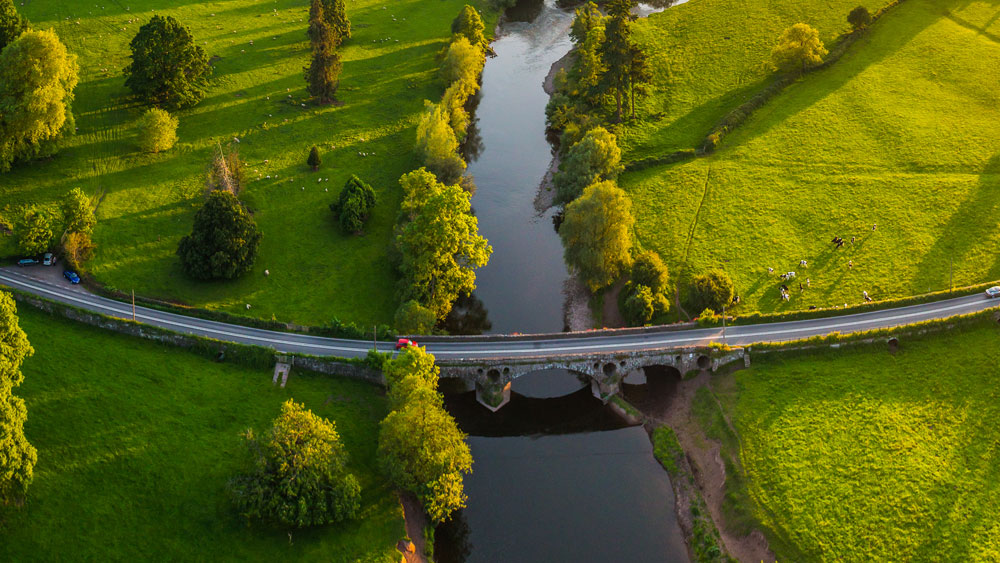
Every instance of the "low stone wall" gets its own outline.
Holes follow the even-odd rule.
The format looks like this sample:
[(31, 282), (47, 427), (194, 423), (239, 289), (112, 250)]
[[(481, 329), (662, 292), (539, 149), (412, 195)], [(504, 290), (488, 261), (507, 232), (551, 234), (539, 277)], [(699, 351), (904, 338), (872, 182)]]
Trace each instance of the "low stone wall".
[[(154, 341), (185, 349), (219, 361), (226, 361), (263, 369), (273, 367), (278, 353), (272, 348), (231, 343), (198, 336), (178, 333), (163, 329), (87, 311), (17, 291), (10, 291), (18, 303), (30, 305), (48, 313), (113, 332)], [(384, 387), (384, 379), (381, 372), (362, 364), (349, 362), (341, 358), (304, 356), (292, 354), (281, 354), (297, 368), (319, 373), (361, 380)]]

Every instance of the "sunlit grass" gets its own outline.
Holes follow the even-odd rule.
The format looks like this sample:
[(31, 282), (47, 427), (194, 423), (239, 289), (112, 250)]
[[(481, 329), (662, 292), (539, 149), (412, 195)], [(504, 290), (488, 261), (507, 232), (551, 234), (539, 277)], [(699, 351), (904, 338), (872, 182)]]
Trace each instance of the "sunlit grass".
[[(308, 62), (308, 42), (305, 34), (308, 3), (299, 0), (190, 2), (143, 0), (99, 6), (78, 0), (62, 2), (30, 2), (20, 8), (38, 29), (52, 27), (79, 58), (82, 73), (74, 107), (80, 132), (54, 160), (21, 167), (0, 178), (0, 203), (15, 205), (31, 202), (51, 203), (76, 185), (102, 198), (95, 240), (99, 247), (90, 268), (99, 281), (116, 288), (150, 296), (180, 300), (193, 305), (315, 325), (336, 317), (365, 324), (390, 322), (395, 306), (395, 277), (386, 255), (400, 199), (399, 176), (420, 165), (412, 153), (416, 121), (425, 99), (439, 99), (444, 86), (436, 76), (436, 56), (450, 37), (450, 22), (467, 0), (353, 0), (346, 6), (354, 27), (353, 38), (342, 47), (344, 70), (338, 98), (344, 106), (314, 106), (308, 102), (301, 71)], [(214, 60), (215, 73), (206, 100), (180, 114), (179, 143), (172, 151), (153, 156), (139, 153), (133, 138), (141, 108), (126, 107), (122, 70), (128, 63), (128, 42), (153, 13), (175, 16)], [(235, 138), (252, 180), (243, 197), (253, 209), (264, 236), (256, 269), (240, 280), (226, 283), (200, 283), (185, 278), (174, 255), (179, 239), (189, 232), (204, 186), (204, 176), (214, 147)], [(362, 236), (342, 235), (328, 208), (349, 176), (356, 173), (375, 188), (380, 201)], [(314, 174), (305, 163), (310, 146), (320, 146), (324, 165)], [(0, 239), (0, 256), (15, 253), (10, 237)], [(489, 30), (497, 19), (488, 9), (484, 14)]]
[(980, 328), (903, 343), (901, 351), (892, 356), (881, 347), (793, 356), (757, 356), (751, 369), (735, 373), (735, 385), (719, 393), (741, 438), (741, 457), (754, 516), (772, 531), (771, 541), (780, 561), (993, 561), (1000, 557), (1000, 507), (996, 502), (1000, 480), (997, 419), (1000, 414), (1000, 396), (995, 379), (1000, 361), (1000, 331), (994, 326), (980, 324)]
[[(690, 275), (719, 266), (732, 275), (743, 301), (742, 309), (772, 311), (860, 303), (866, 290), (875, 300), (911, 295), (1000, 278), (998, 213), (1000, 204), (994, 193), (1000, 184), (1000, 81), (1000, 44), (993, 36), (1000, 7), (985, 0), (910, 0), (889, 13), (833, 67), (808, 75), (769, 103), (726, 139), (716, 156), (626, 175), (621, 182), (635, 199), (640, 241), (662, 253), (683, 285)], [(789, 302), (780, 301), (778, 272), (796, 271)], [(830, 241), (835, 235), (858, 241), (836, 251)], [(810, 278), (812, 286), (800, 294), (798, 284)]]
[[(25, 382), (16, 392), (27, 401), (29, 419), (24, 432), (38, 451), (38, 463), (26, 506), (0, 512), (0, 561), (116, 560), (248, 560), (399, 561), (394, 543), (405, 534), (400, 506), (389, 484), (378, 474), (375, 457), (377, 427), (387, 408), (378, 388), (352, 380), (293, 372), (286, 389), (271, 386), (271, 372), (214, 363), (186, 352), (61, 320), (24, 306), (20, 308), (21, 323), (37, 353), (24, 365)], [(262, 432), (290, 397), (318, 414), (334, 420), (351, 458), (350, 468), (363, 487), (361, 515), (358, 521), (288, 534), (285, 530), (250, 527), (235, 514), (226, 492), (226, 481), (241, 469), (241, 432), (250, 426)]]

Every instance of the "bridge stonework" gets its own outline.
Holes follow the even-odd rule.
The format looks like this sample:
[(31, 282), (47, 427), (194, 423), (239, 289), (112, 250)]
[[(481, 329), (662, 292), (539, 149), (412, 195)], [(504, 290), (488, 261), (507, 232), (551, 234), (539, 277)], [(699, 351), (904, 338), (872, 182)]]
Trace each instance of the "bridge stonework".
[(677, 369), (682, 375), (701, 370), (715, 371), (724, 365), (745, 359), (744, 348), (684, 348), (555, 356), (519, 358), (515, 360), (481, 358), (471, 359), (450, 359), (437, 362), (443, 378), (457, 378), (475, 387), (478, 401), (494, 412), (506, 404), (510, 398), (511, 383), (517, 378), (532, 372), (550, 369), (564, 369), (589, 376), (593, 395), (605, 402), (619, 392), (621, 381), (632, 371), (649, 366), (668, 366)]

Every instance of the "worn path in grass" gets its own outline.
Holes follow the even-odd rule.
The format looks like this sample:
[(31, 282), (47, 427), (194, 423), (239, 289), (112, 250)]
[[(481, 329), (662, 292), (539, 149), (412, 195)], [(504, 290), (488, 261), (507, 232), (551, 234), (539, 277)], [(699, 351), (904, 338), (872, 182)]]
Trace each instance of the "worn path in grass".
[[(19, 7), (36, 28), (53, 28), (79, 60), (81, 76), (74, 105), (79, 133), (55, 159), (19, 167), (0, 177), (0, 208), (35, 202), (51, 205), (74, 186), (103, 198), (98, 211), (97, 253), (89, 268), (99, 281), (112, 287), (154, 297), (179, 300), (196, 306), (307, 324), (321, 324), (335, 317), (367, 325), (390, 322), (395, 306), (395, 278), (386, 255), (401, 196), (398, 178), (419, 165), (413, 154), (416, 122), (425, 99), (438, 100), (444, 88), (436, 73), (436, 56), (450, 37), (450, 22), (468, 0), (356, 0), (346, 3), (354, 35), (342, 48), (344, 67), (338, 98), (343, 106), (316, 106), (308, 102), (302, 70), (309, 58), (306, 34), (308, 3), (300, 0), (179, 2), (171, 0), (141, 0), (100, 5), (80, 0), (29, 2)], [(142, 110), (127, 103), (122, 70), (128, 63), (128, 42), (153, 14), (172, 16), (186, 26), (212, 59), (215, 71), (206, 100), (180, 114), (179, 143), (173, 150), (157, 155), (142, 155), (135, 144), (136, 121)], [(183, 276), (174, 253), (180, 238), (190, 231), (194, 212), (201, 201), (205, 175), (214, 146), (235, 139), (248, 167), (249, 186), (242, 197), (253, 210), (264, 236), (256, 268), (238, 282), (198, 283)], [(342, 235), (328, 207), (352, 173), (373, 185), (380, 200), (363, 236)], [(315, 174), (304, 163), (313, 144), (321, 148), (323, 164)], [(0, 236), (0, 255), (14, 255), (13, 239)], [(492, 29), (497, 16), (486, 9), (487, 29)]]
[[(375, 386), (341, 378), (293, 373), (286, 389), (272, 386), (270, 372), (215, 363), (176, 349), (76, 324), (21, 306), (21, 324), (36, 352), (24, 365), (25, 382), (16, 392), (27, 401), (29, 417), (24, 432), (38, 451), (38, 463), (26, 506), (0, 512), (3, 540), (0, 544), (0, 561), (111, 560), (248, 560), (399, 561), (394, 543), (405, 535), (401, 508), (394, 492), (376, 470), (375, 447), (378, 424), (388, 407)], [(251, 528), (235, 514), (225, 489), (227, 480), (241, 468), (241, 432), (250, 426), (262, 432), (290, 397), (322, 416), (334, 420), (351, 458), (350, 467), (363, 488), (359, 521), (288, 534), (286, 530)]]
[[(876, 300), (935, 291), (999, 278), (1000, 200), (994, 195), (1000, 185), (1000, 47), (993, 37), (1000, 28), (1000, 4), (992, 0), (909, 0), (886, 15), (832, 67), (806, 76), (757, 112), (725, 140), (717, 154), (678, 165), (659, 167), (625, 175), (620, 181), (634, 199), (641, 243), (662, 253), (683, 288), (693, 274), (717, 267), (732, 275), (745, 310), (782, 311), (862, 302), (865, 290)], [(784, 282), (791, 287), (791, 301), (781, 301), (778, 287)], [(777, 278), (777, 274), (794, 270), (799, 275), (789, 283)], [(848, 245), (837, 250), (830, 241), (835, 236), (845, 237)], [(676, 7), (676, 11), (698, 9), (699, 1)], [(710, 187), (703, 188), (710, 167)]]
[(891, 355), (883, 346), (794, 354), (757, 355), (751, 368), (712, 382), (739, 435), (748, 502), (742, 507), (770, 530), (769, 539), (780, 560), (807, 561), (831, 560), (850, 561), (994, 561), (1000, 558), (1000, 519), (998, 459), (1000, 399), (996, 378), (1000, 364), (1000, 330), (994, 322), (943, 335), (903, 341), (899, 351)]

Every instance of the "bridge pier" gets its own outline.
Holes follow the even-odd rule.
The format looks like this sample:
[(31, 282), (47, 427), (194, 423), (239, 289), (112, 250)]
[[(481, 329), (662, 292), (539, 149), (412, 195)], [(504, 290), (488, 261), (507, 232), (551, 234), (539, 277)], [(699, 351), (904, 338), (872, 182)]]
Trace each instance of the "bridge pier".
[(493, 412), (496, 412), (510, 401), (511, 382), (495, 382), (476, 381), (476, 400), (481, 404)]
[(591, 390), (594, 397), (606, 403), (610, 398), (620, 392), (620, 382), (616, 380), (601, 380), (591, 377)]

